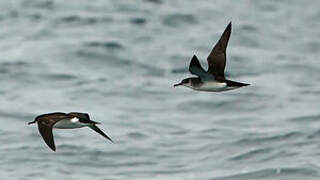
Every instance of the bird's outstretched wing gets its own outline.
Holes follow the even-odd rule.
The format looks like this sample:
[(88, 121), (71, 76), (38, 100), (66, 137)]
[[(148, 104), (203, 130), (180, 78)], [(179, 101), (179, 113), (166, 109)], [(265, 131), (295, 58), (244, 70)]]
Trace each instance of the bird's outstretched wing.
[(192, 59), (189, 66), (189, 70), (191, 74), (198, 76), (201, 78), (210, 78), (210, 77), (212, 78), (213, 76), (209, 74), (203, 69), (197, 57), (196, 56), (195, 54), (192, 58)]
[(45, 142), (54, 152), (56, 150), (54, 140), (52, 131), (53, 127), (53, 125), (57, 122), (53, 119), (44, 119), (46, 120), (42, 120), (38, 121), (38, 127), (39, 131)]
[(231, 22), (230, 22), (224, 31), (221, 37), (212, 50), (207, 59), (208, 63), (208, 72), (213, 75), (215, 76), (224, 77), (224, 71), (226, 63), (226, 50), (230, 36), (231, 32)]
[(113, 142), (110, 137), (109, 137), (101, 130), (94, 124), (93, 124), (89, 126), (91, 129), (103, 136), (112, 142)]

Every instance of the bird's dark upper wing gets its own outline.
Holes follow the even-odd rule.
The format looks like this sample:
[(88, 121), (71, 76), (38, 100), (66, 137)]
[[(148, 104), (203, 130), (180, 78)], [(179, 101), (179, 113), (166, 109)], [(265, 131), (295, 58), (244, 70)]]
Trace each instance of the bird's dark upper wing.
[(59, 120), (57, 117), (51, 116), (53, 117), (47, 116), (49, 117), (43, 117), (38, 120), (38, 129), (46, 144), (54, 151), (56, 150), (53, 135), (52, 131), (54, 124)]
[(231, 22), (230, 22), (224, 31), (221, 37), (212, 50), (210, 54), (207, 59), (209, 68), (208, 67), (208, 72), (216, 76), (224, 77), (224, 71), (226, 63), (226, 50), (231, 32)]
[(190, 61), (189, 69), (190, 73), (198, 76), (201, 76), (207, 72), (202, 68), (200, 63), (197, 57), (196, 56), (195, 54), (192, 58), (191, 63)]
[(202, 67), (197, 57), (196, 56), (195, 54), (192, 58), (192, 59), (189, 66), (189, 70), (191, 74), (196, 75), (203, 79), (208, 78), (212, 78), (213, 76), (205, 71)]
[(106, 138), (112, 142), (113, 142), (110, 137), (107, 136), (103, 131), (99, 129), (96, 125), (93, 124), (89, 126), (90, 128), (98, 133)]
[(36, 119), (50, 118), (48, 117), (52, 118), (60, 118), (65, 117), (68, 115), (65, 113), (59, 112), (55, 112), (53, 113), (49, 113), (40, 115), (35, 118)]

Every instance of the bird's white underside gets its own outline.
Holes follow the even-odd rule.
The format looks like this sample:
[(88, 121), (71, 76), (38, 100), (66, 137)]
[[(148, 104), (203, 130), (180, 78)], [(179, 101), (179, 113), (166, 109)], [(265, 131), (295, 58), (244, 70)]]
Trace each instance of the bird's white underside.
[(61, 120), (56, 123), (55, 124), (53, 127), (59, 129), (70, 129), (79, 128), (87, 126), (86, 124), (79, 122), (79, 118), (75, 117), (71, 119), (65, 119)]
[(186, 85), (186, 87), (188, 87), (198, 91), (203, 91), (218, 92), (230, 90), (237, 88), (239, 87), (235, 87), (227, 86), (228, 85), (224, 82), (210, 81), (206, 81), (208, 82), (204, 82), (201, 86), (197, 87), (190, 86)]

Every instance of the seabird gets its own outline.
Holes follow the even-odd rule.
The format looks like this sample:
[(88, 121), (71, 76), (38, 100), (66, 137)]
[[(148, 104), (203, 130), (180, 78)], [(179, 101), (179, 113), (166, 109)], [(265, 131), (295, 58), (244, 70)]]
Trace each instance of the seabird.
[(249, 84), (233, 81), (226, 79), (224, 75), (224, 71), (226, 64), (226, 50), (231, 32), (231, 21), (224, 31), (221, 37), (212, 50), (207, 59), (208, 65), (208, 70), (206, 71), (203, 69), (196, 55), (194, 55), (190, 63), (189, 68), (190, 73), (198, 77), (193, 77), (187, 78), (183, 80), (179, 83), (174, 85), (174, 87), (179, 86), (185, 86), (193, 89), (194, 90), (202, 91), (217, 92), (225, 91), (238, 88), (244, 86), (248, 86)]
[(111, 138), (110, 138), (101, 130), (95, 125), (97, 124), (101, 124), (98, 122), (92, 121), (87, 113), (71, 112), (72, 113), (53, 112), (55, 113), (50, 113), (37, 116), (34, 121), (28, 123), (28, 125), (32, 124), (37, 122), (38, 126), (38, 129), (46, 144), (54, 151), (56, 150), (52, 131), (53, 128), (60, 129), (72, 129), (77, 128), (88, 127), (95, 131), (106, 138), (112, 142)]

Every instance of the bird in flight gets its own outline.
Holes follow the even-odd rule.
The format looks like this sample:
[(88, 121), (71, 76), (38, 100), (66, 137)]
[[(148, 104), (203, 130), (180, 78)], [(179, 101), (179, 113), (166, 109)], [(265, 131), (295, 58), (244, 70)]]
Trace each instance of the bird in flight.
[(85, 113), (74, 112), (68, 113), (56, 112), (54, 113), (50, 113), (37, 116), (34, 121), (28, 123), (29, 125), (37, 122), (38, 126), (38, 129), (46, 144), (54, 151), (56, 150), (55, 144), (54, 141), (52, 129), (54, 128), (59, 129), (72, 129), (77, 128), (88, 127), (95, 131), (106, 138), (110, 141), (112, 142), (111, 138), (107, 136), (104, 132), (97, 127), (96, 124), (100, 124), (100, 123), (90, 120), (89, 114)]
[(224, 31), (221, 37), (212, 50), (207, 59), (208, 65), (208, 70), (206, 71), (203, 69), (196, 55), (194, 55), (190, 63), (189, 68), (190, 73), (198, 77), (192, 77), (184, 79), (179, 83), (174, 85), (174, 87), (181, 86), (185, 86), (190, 88), (194, 90), (201, 91), (218, 92), (230, 90), (249, 85), (249, 84), (233, 81), (226, 79), (224, 73), (225, 68), (226, 64), (226, 50), (230, 36), (231, 32), (231, 21)]

